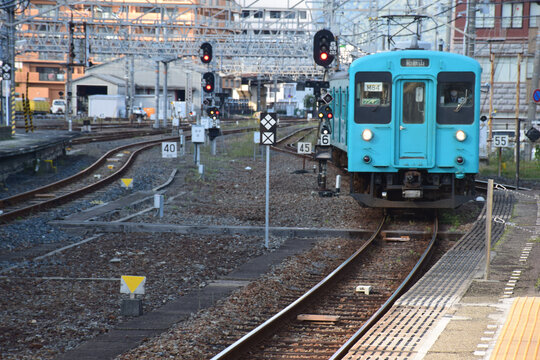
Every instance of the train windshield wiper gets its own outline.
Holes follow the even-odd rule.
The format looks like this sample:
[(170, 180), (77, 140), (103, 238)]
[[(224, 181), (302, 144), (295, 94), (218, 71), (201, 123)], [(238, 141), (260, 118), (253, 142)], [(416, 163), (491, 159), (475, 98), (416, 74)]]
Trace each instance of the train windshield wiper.
[(467, 101), (468, 100), (464, 97), (459, 99), (459, 102), (457, 106), (454, 110), (454, 112), (459, 112), (466, 103)]

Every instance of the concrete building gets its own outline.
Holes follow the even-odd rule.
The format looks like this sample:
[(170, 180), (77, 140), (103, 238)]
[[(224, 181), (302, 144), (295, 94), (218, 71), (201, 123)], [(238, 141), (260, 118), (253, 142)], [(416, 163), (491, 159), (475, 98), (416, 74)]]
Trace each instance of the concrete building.
[[(534, 60), (536, 49), (536, 38), (540, 21), (540, 5), (535, 2), (516, 2), (512, 1), (494, 2), (481, 2), (468, 0), (456, 3), (455, 14), (455, 25), (460, 31), (453, 32), (451, 52), (466, 54), (478, 60), (483, 68), (481, 109), (483, 114), (489, 117), (491, 111), (493, 118), (492, 129), (515, 129), (516, 114), (519, 118), (526, 118), (533, 91), (539, 86), (531, 83), (534, 66)], [(474, 48), (473, 53), (467, 53), (468, 36), (463, 36), (462, 31), (475, 37), (472, 44)], [(473, 22), (467, 20), (468, 3), (475, 6), (475, 18)], [(474, 32), (466, 28), (474, 23)], [(540, 109), (537, 109), (537, 119), (540, 115)]]
[[(72, 82), (72, 107), (76, 113), (86, 113), (88, 109), (88, 96), (95, 95), (125, 95), (127, 103), (129, 99), (130, 80), (133, 79), (134, 97), (133, 106), (155, 107), (155, 100), (151, 99), (155, 94), (156, 77), (155, 62), (147, 59), (135, 58), (133, 66), (133, 76), (129, 75), (130, 70), (124, 58), (88, 68), (85, 75)], [(187, 74), (191, 74), (192, 94), (192, 100), (197, 113), (200, 113), (201, 99), (201, 74), (192, 70), (188, 70), (181, 61), (168, 63), (167, 88), (167, 100), (168, 108), (167, 119), (170, 115), (170, 101), (185, 101), (186, 97)], [(160, 86), (161, 112), (163, 109), (163, 87), (165, 75), (161, 64), (160, 79)]]

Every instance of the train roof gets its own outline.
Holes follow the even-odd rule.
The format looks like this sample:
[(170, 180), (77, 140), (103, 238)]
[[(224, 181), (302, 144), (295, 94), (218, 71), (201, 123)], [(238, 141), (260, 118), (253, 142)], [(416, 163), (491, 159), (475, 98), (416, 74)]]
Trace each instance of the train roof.
[(442, 71), (470, 71), (481, 72), (481, 66), (475, 59), (459, 54), (439, 51), (419, 50), (403, 50), (399, 51), (383, 52), (365, 56), (354, 61), (349, 68), (349, 72), (366, 71), (387, 71), (401, 67), (401, 59), (429, 59), (429, 65), (425, 67), (417, 67), (417, 69), (423, 68), (427, 70)]

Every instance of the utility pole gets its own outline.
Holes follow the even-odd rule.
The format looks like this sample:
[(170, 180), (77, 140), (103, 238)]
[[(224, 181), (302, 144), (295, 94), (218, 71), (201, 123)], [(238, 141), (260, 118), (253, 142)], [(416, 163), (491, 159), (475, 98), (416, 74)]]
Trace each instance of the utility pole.
[(68, 130), (72, 132), (71, 104), (72, 98), (72, 93), (71, 89), (72, 85), (72, 66), (74, 59), (74, 45), (73, 38), (74, 24), (71, 20), (68, 24), (68, 49), (66, 69), (66, 83), (65, 87), (66, 101), (65, 120), (68, 125)]
[[(540, 35), (537, 28), (536, 39), (536, 44), (534, 62), (533, 68), (533, 72), (530, 85), (530, 93), (528, 97), (528, 110), (527, 117), (526, 121), (524, 125), (524, 129), (528, 129), (532, 126), (532, 122), (536, 117), (536, 107), (537, 105), (533, 99), (532, 94), (534, 90), (538, 88), (540, 73)], [(525, 154), (527, 160), (531, 160), (531, 151), (529, 142), (525, 142)]]
[(164, 70), (164, 74), (163, 95), (163, 113), (162, 124), (163, 128), (167, 128), (167, 119), (168, 113), (167, 115), (168, 105), (168, 66), (169, 62), (167, 61), (163, 61)]
[[(451, 35), (452, 29), (449, 25), (446, 28), (446, 47), (445, 51), (450, 52), (451, 46), (452, 37)], [(454, 12), (452, 8), (452, 0), (448, 0), (447, 5), (447, 17), (446, 21), (448, 25), (452, 23), (452, 16)]]
[[(185, 111), (186, 119), (191, 120), (189, 113), (191, 112), (193, 100), (192, 83), (192, 72), (190, 71), (186, 71), (185, 76), (186, 76), (185, 81), (186, 79), (185, 92), (185, 99), (186, 109)], [(201, 107), (201, 112), (202, 110), (202, 105)]]
[(522, 54), (519, 52), (517, 60), (517, 71), (516, 94), (515, 118), (515, 136), (516, 140), (515, 151), (515, 158), (516, 164), (518, 164), (520, 151), (519, 136), (518, 132), (520, 128), (519, 112), (520, 102), (520, 86), (521, 68)]
[(156, 59), (155, 68), (155, 73), (156, 77), (155, 82), (155, 111), (154, 128), (159, 128), (159, 110), (160, 106), (159, 102), (160, 84), (160, 75), (159, 71), (160, 67), (160, 61)]
[(129, 83), (130, 81), (130, 88), (129, 95), (130, 93), (129, 108), (130, 110), (129, 115), (133, 114), (133, 110), (135, 105), (134, 100), (135, 102), (135, 91), (134, 70), (134, 55), (130, 55), (130, 72), (129, 76), (130, 78)]
[(5, 107), (7, 123), (6, 125), (12, 127), (11, 135), (15, 136), (16, 121), (15, 118), (15, 43), (15, 2), (12, 6), (6, 7), (8, 28), (7, 31), (7, 63), (9, 63), (11, 67), (10, 72), (10, 80), (3, 80), (5, 83), (4, 91), (8, 90), (5, 96), (6, 105)]
[(487, 145), (488, 149), (487, 153), (488, 155), (491, 153), (493, 120), (493, 106), (494, 84), (495, 62), (494, 64), (495, 55), (492, 51), (491, 43), (490, 46), (490, 84), (489, 107), (489, 121), (488, 119), (489, 131)]
[(476, 35), (476, 0), (468, 0), (467, 15), (467, 23), (466, 21), (467, 26), (465, 30), (467, 35), (464, 34), (465, 40), (465, 55), (470, 57), (474, 57), (474, 51)]
[(129, 60), (128, 55), (124, 55), (124, 68), (125, 74), (124, 78), (125, 82), (125, 117), (131, 121), (130, 118), (131, 113), (130, 109), (130, 104), (129, 102), (131, 97), (130, 90), (131, 90), (129, 82), (130, 78), (129, 73), (130, 72), (129, 65)]

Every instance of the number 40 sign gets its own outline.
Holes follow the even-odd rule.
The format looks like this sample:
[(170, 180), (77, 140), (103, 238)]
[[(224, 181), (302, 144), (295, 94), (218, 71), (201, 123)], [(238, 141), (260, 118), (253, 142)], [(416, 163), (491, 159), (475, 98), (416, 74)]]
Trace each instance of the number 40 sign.
[(162, 153), (162, 158), (177, 158), (177, 143), (175, 142), (163, 142), (161, 143)]

